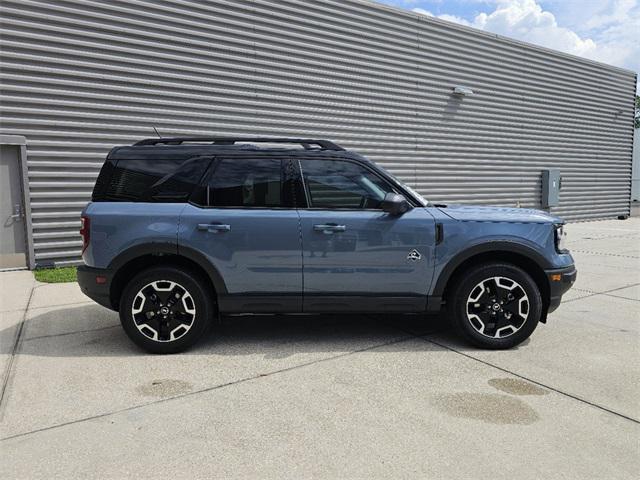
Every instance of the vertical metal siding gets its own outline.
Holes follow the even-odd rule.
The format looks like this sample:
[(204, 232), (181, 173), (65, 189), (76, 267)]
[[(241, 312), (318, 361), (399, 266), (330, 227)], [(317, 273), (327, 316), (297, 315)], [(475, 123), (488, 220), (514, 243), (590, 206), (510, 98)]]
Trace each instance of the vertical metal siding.
[[(164, 135), (212, 134), (291, 135), (325, 137), (359, 151), (384, 165), (433, 201), (540, 207), (541, 168), (560, 167), (563, 178), (560, 206), (552, 211), (570, 220), (605, 218), (629, 213), (635, 77), (633, 73), (369, 2), (357, 0), (138, 1), (61, 1), (2, 0), (2, 133), (26, 136), (36, 258), (38, 264), (75, 262), (80, 252), (78, 213), (87, 201), (105, 154), (111, 147), (154, 135), (153, 125)], [(451, 95), (455, 84), (473, 88), (474, 96), (460, 98)]]

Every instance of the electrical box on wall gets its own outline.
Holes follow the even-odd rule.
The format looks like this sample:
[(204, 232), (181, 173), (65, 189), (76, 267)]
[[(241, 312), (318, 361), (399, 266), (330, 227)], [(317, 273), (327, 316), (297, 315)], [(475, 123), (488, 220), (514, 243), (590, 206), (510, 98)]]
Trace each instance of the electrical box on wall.
[(559, 169), (544, 169), (542, 172), (542, 206), (546, 208), (551, 207), (559, 206), (559, 194), (561, 186), (561, 178)]

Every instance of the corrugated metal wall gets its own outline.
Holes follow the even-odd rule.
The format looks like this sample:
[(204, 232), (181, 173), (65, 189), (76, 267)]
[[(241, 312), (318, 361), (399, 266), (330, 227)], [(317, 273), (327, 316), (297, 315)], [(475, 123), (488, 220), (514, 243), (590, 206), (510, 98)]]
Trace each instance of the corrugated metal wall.
[[(634, 74), (370, 2), (354, 0), (139, 1), (62, 1), (2, 0), (2, 133), (24, 135), (28, 140), (28, 163), (37, 264), (66, 263), (79, 258), (78, 213), (87, 201), (104, 155), (111, 147), (154, 135), (152, 124), (164, 135), (205, 134), (287, 135), (325, 137), (359, 151), (386, 166), (433, 201), (540, 207), (540, 169), (559, 166), (563, 177), (561, 206), (553, 211), (572, 220), (602, 218), (629, 213)], [(451, 94), (453, 85), (470, 86), (476, 94), (462, 99)]]

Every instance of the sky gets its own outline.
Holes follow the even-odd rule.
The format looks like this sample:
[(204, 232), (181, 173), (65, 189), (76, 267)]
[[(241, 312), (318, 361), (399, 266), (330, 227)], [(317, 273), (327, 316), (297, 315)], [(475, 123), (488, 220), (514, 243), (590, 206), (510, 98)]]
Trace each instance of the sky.
[(376, 0), (384, 3), (480, 29), (617, 66), (640, 72), (640, 0)]

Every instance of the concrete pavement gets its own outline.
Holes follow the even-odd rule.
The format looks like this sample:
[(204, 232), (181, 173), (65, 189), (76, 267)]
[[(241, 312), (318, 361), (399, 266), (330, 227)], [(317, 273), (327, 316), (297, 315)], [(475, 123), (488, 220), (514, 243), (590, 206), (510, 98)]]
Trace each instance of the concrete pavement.
[(48, 285), (35, 283), (30, 272), (1, 273), (0, 362), (4, 395), (0, 404), (0, 477), (5, 478), (410, 478), (585, 478), (632, 479), (640, 469), (640, 219), (569, 224), (570, 246), (578, 263), (579, 279), (561, 306), (528, 342), (511, 351), (482, 351), (464, 345), (437, 320), (412, 317), (321, 316), (249, 317), (227, 319), (214, 335), (187, 354), (155, 357), (138, 351), (123, 334), (116, 314), (88, 301), (74, 284)]

